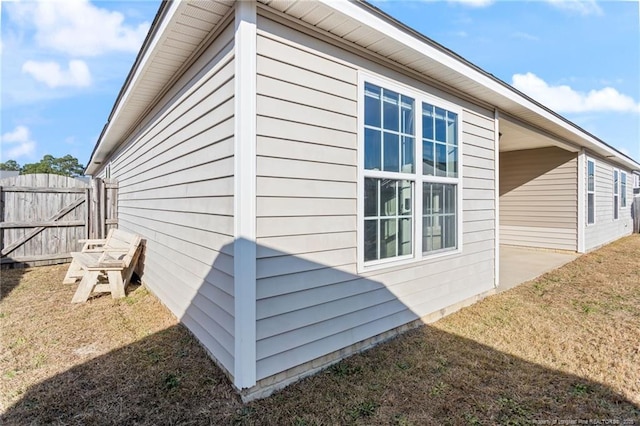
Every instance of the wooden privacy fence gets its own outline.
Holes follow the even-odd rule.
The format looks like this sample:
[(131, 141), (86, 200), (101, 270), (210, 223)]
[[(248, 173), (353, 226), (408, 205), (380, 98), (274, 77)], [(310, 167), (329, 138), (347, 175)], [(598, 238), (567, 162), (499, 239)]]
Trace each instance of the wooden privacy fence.
[(117, 183), (108, 180), (94, 179), (89, 183), (83, 180), (56, 175), (40, 174), (29, 174), (0, 180), (0, 243), (1, 255), (0, 262), (3, 266), (20, 264), (39, 265), (71, 261), (70, 252), (77, 251), (81, 246), (77, 240), (88, 238), (104, 238), (109, 228), (117, 227)]

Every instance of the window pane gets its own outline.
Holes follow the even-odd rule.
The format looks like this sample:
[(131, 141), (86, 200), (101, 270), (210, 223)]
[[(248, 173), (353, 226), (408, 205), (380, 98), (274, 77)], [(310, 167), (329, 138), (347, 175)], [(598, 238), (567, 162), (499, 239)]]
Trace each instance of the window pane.
[(432, 196), (431, 189), (433, 184), (427, 183), (423, 183), (423, 215), (429, 215), (433, 214)]
[(436, 176), (447, 176), (446, 167), (447, 158), (446, 151), (446, 145), (445, 145), (439, 143), (435, 144), (436, 158)]
[(618, 194), (618, 171), (614, 171), (614, 177), (613, 175), (614, 181), (614, 186), (613, 190), (614, 194)]
[(614, 219), (618, 219), (619, 215), (618, 204), (618, 197), (616, 194), (614, 197)]
[(456, 177), (458, 176), (457, 172), (458, 164), (457, 148), (453, 148), (449, 146), (447, 156), (447, 168), (449, 177)]
[(401, 165), (402, 165), (401, 171), (405, 173), (414, 173), (414, 139), (410, 137), (404, 136), (402, 138), (402, 150), (401, 148), (402, 161)]
[(431, 198), (433, 213), (444, 213), (444, 197), (443, 184), (431, 184)]
[(400, 218), (398, 224), (398, 255), (408, 255), (412, 253), (412, 220), (409, 218)]
[(377, 130), (365, 129), (365, 169), (372, 170), (381, 170), (381, 132)]
[(423, 127), (422, 131), (423, 135), (423, 138), (433, 140), (434, 138), (434, 127), (433, 106), (423, 103), (423, 115), (422, 119), (423, 123), (422, 122)]
[(433, 176), (435, 174), (435, 170), (434, 143), (432, 142), (423, 142), (423, 175), (429, 176)]
[(384, 160), (383, 171), (399, 172), (399, 136), (396, 134), (384, 132), (384, 151), (383, 155)]
[(399, 215), (411, 215), (412, 211), (412, 187), (410, 181), (403, 180), (398, 182), (399, 198), (400, 198), (399, 209)]
[(364, 211), (365, 217), (378, 216), (378, 185), (379, 179), (374, 179), (369, 178), (365, 179), (364, 202)]
[(434, 216), (432, 219), (432, 227), (431, 231), (432, 235), (432, 250), (438, 250), (443, 248), (443, 235), (442, 216)]
[(424, 252), (428, 252), (443, 249), (457, 248), (457, 185), (453, 184), (427, 183), (423, 183), (423, 228), (422, 232), (423, 238), (423, 248)]
[(446, 142), (446, 124), (445, 117), (446, 111), (441, 108), (435, 107), (435, 138), (437, 141)]
[(383, 122), (385, 130), (399, 131), (399, 94), (395, 92), (389, 90), (383, 89)]
[(443, 212), (447, 214), (456, 214), (456, 186), (452, 185), (444, 185), (444, 205)]
[(414, 100), (411, 98), (402, 95), (401, 100), (401, 132), (410, 135), (414, 135)]
[(589, 175), (588, 178), (588, 190), (589, 192), (593, 192), (594, 190), (594, 177), (593, 175)]
[(452, 145), (457, 145), (457, 114), (447, 111), (447, 142)]
[(423, 219), (423, 250), (428, 252), (433, 250), (432, 237), (432, 232), (433, 228), (432, 223), (432, 217), (428, 216)]
[(385, 219), (380, 221), (380, 259), (382, 259), (397, 256), (397, 230), (396, 223), (397, 219), (393, 218), (394, 219)]
[(365, 220), (364, 239), (364, 257), (365, 261), (371, 260), (375, 260), (379, 257), (377, 253), (378, 249), (377, 245), (378, 239), (377, 225), (378, 221), (376, 220)]
[(443, 241), (443, 248), (454, 248), (456, 244), (456, 218), (454, 215), (444, 216), (443, 226), (444, 224)]
[(380, 216), (394, 216), (398, 214), (397, 207), (397, 185), (398, 181), (394, 180), (382, 180), (380, 190)]
[(374, 85), (365, 82), (365, 124), (370, 126), (381, 127), (381, 112), (380, 93), (381, 89)]
[(595, 217), (594, 200), (595, 194), (591, 193), (587, 195), (588, 199), (588, 210), (587, 208), (588, 214), (588, 224), (592, 224), (595, 223)]

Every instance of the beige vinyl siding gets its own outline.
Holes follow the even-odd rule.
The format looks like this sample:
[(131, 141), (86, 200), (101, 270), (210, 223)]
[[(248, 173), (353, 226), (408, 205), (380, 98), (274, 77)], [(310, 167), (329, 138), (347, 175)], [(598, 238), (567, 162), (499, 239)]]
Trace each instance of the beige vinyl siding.
[[(585, 249), (589, 251), (631, 233), (633, 229), (633, 225), (630, 206), (633, 201), (633, 191), (631, 188), (631, 173), (627, 170), (617, 168), (599, 157), (587, 155), (587, 158), (595, 160), (595, 224), (586, 225), (585, 234)], [(619, 219), (614, 220), (613, 203), (613, 169), (626, 172), (627, 176), (627, 207), (619, 207)], [(585, 161), (585, 169), (587, 166), (587, 161)], [(585, 203), (585, 216), (587, 207)]]
[(112, 160), (111, 176), (119, 181), (119, 228), (140, 234), (146, 241), (144, 257), (143, 281), (197, 337), (231, 375), (234, 370), (234, 285), (233, 276), (234, 196), (234, 82), (233, 25), (229, 25), (167, 94), (125, 147)]
[(554, 147), (543, 148), (500, 153), (500, 239), (502, 244), (577, 251), (577, 154)]
[[(494, 280), (494, 142), (492, 113), (468, 104), (462, 116), (463, 128), (463, 249), (461, 254), (357, 274), (357, 141), (358, 69), (387, 73), (387, 69), (260, 16), (258, 26), (257, 209), (257, 376), (258, 380), (372, 337), (492, 288)], [(439, 92), (404, 76), (404, 83), (441, 96)], [(446, 100), (460, 103), (449, 95)], [(389, 73), (391, 79), (399, 74)]]

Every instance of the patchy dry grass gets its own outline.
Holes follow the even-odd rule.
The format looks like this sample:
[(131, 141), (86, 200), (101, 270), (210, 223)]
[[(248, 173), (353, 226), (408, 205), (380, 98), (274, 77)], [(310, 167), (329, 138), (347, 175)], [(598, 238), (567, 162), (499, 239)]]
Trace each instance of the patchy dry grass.
[(527, 284), (485, 300), (429, 326), (422, 327), (364, 353), (352, 357), (263, 400), (242, 404), (227, 380), (192, 337), (185, 331), (155, 298), (139, 287), (117, 302), (106, 296), (94, 298), (82, 306), (69, 303), (75, 287), (61, 285), (66, 266), (2, 271), (2, 300), (0, 304), (0, 398), (3, 424), (265, 424), (269, 425), (356, 424), (422, 425), (427, 424), (529, 424), (542, 420), (582, 420), (596, 424), (640, 424), (640, 235), (621, 240)]

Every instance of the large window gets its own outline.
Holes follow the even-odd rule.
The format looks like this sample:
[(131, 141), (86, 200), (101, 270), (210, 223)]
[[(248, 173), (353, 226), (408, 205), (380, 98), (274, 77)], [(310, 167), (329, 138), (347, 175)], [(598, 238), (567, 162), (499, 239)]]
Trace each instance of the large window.
[(388, 85), (364, 82), (364, 116), (362, 132), (363, 150), (361, 166), (363, 193), (361, 219), (363, 260), (366, 266), (406, 259), (419, 259), (424, 255), (458, 249), (459, 243), (459, 128), (459, 114), (449, 109), (439, 106), (421, 94), (402, 89), (396, 89)]
[(627, 203), (627, 177), (626, 173), (621, 171), (620, 176), (620, 201), (621, 207), (626, 207)]
[(613, 174), (613, 216), (614, 220), (619, 219), (619, 171), (614, 169)]
[(587, 224), (595, 224), (595, 162), (592, 160), (587, 160)]

